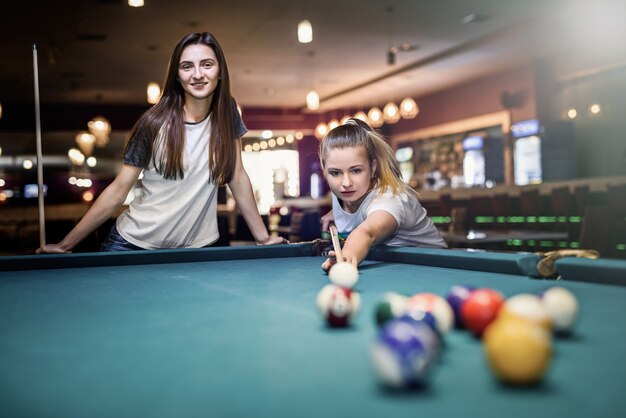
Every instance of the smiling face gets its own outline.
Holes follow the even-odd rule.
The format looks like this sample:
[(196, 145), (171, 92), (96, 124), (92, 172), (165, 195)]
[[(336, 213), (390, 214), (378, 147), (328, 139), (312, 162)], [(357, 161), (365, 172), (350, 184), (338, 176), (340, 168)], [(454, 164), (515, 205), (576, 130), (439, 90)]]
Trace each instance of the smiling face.
[(178, 79), (185, 93), (185, 100), (208, 100), (210, 101), (219, 81), (219, 66), (217, 58), (212, 48), (202, 44), (193, 44), (186, 47), (182, 52), (178, 68)]
[(338, 198), (342, 203), (343, 209), (352, 213), (356, 211), (371, 188), (373, 175), (376, 169), (376, 160), (370, 165), (365, 148), (361, 146), (356, 147), (336, 148), (329, 149), (326, 156), (325, 163), (324, 174), (331, 190)]

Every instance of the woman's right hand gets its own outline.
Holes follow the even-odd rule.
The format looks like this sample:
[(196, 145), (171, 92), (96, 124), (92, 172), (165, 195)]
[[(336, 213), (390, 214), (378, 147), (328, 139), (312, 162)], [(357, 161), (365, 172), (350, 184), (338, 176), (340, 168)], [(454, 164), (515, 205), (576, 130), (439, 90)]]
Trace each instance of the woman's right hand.
[(59, 254), (68, 253), (72, 251), (67, 251), (62, 248), (59, 244), (47, 244), (42, 247), (41, 247), (36, 250), (36, 254)]

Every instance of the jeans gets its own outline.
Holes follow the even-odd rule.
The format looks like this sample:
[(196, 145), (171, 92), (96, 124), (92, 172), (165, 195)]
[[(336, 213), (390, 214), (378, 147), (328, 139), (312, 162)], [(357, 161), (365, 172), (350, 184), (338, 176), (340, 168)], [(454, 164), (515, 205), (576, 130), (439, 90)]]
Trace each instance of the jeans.
[(128, 242), (121, 236), (117, 230), (115, 224), (111, 229), (109, 234), (101, 246), (100, 251), (127, 251), (142, 250), (144, 249)]

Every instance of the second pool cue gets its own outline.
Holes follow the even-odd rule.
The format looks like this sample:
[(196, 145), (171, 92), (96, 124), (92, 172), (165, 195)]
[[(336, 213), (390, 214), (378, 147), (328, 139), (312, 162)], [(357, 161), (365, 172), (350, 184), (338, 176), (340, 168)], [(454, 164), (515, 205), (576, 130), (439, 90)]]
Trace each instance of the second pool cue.
[(37, 54), (37, 47), (36, 43), (33, 43), (33, 60), (34, 82), (35, 108), (36, 138), (37, 162), (38, 199), (39, 221), (39, 235), (40, 247), (44, 246), (46, 242), (45, 235), (44, 193), (43, 176), (43, 162), (41, 138), (40, 107), (39, 88), (38, 63)]

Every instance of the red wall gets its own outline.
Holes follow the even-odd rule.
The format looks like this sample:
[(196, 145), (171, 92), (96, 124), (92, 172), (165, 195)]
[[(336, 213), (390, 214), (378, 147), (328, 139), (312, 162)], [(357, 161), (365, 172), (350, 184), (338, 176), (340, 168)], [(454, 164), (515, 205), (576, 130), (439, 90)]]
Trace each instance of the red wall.
[(479, 79), (424, 97), (416, 97), (415, 99), (421, 111), (416, 118), (411, 120), (402, 120), (396, 124), (389, 127), (389, 135), (393, 135), (492, 113), (504, 110), (501, 101), (502, 92), (521, 94), (523, 98), (523, 103), (521, 107), (512, 109), (513, 122), (536, 117), (535, 94), (533, 71), (531, 65)]

